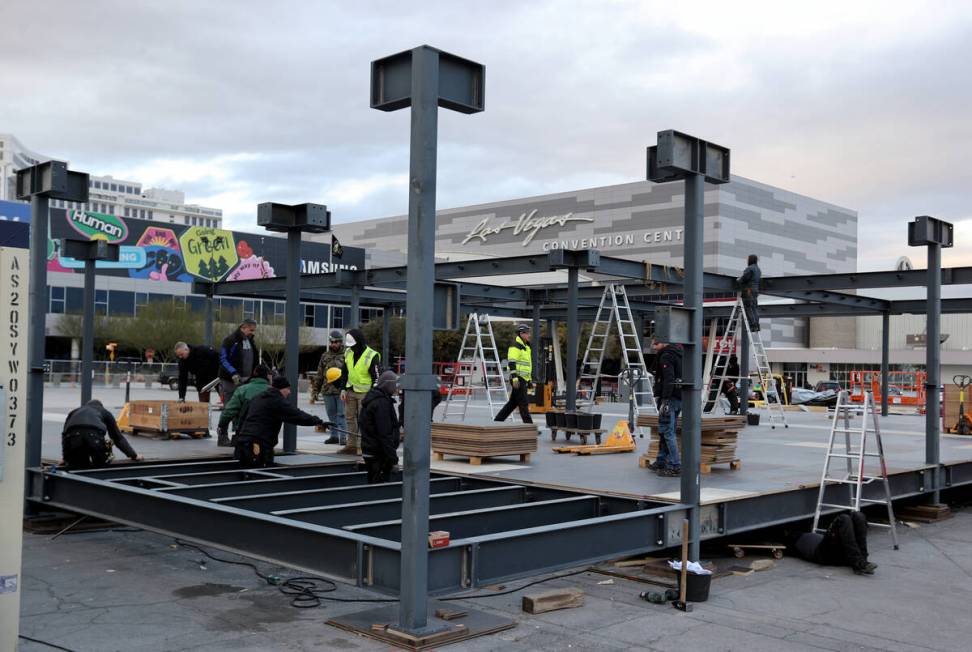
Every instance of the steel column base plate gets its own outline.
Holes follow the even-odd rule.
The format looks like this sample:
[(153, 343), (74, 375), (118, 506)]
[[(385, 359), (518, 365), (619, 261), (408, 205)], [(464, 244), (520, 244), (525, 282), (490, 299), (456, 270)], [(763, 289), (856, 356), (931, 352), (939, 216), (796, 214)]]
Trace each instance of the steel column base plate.
[[(326, 624), (357, 634), (380, 641), (404, 650), (417, 651), (451, 644), (513, 628), (516, 624), (514, 620), (479, 611), (462, 609), (464, 615), (449, 620), (433, 617), (428, 620), (431, 633), (420, 635), (412, 635), (398, 630), (399, 616), (399, 605), (395, 604), (329, 619)], [(440, 609), (453, 613), (458, 609), (450, 603), (434, 602), (429, 606), (434, 613)]]

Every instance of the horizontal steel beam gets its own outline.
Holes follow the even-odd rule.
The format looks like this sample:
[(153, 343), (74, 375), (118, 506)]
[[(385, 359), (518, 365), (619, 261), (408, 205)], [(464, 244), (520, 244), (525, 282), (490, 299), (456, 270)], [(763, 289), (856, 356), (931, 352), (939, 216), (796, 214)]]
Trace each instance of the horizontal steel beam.
[(360, 485), (367, 483), (367, 473), (354, 471), (341, 473), (261, 480), (252, 480), (248, 482), (226, 482), (158, 490), (163, 492), (201, 500), (210, 500), (229, 497), (238, 498), (246, 496), (273, 495), (290, 492)]
[(863, 311), (882, 312), (890, 309), (891, 302), (887, 300), (845, 293), (822, 290), (806, 290), (794, 291), (772, 291), (763, 293), (802, 301), (854, 307)]
[[(905, 271), (883, 271), (775, 277), (763, 277), (762, 286), (765, 292), (812, 289), (828, 290), (903, 287), (924, 287), (927, 282), (927, 270), (907, 270)], [(942, 268), (942, 285), (957, 285), (972, 284), (972, 267)]]
[[(891, 302), (891, 307), (890, 312), (893, 314), (927, 314), (927, 302), (923, 299), (918, 300), (896, 300)], [(957, 314), (966, 313), (972, 313), (972, 298), (952, 298), (941, 300), (941, 313)]]

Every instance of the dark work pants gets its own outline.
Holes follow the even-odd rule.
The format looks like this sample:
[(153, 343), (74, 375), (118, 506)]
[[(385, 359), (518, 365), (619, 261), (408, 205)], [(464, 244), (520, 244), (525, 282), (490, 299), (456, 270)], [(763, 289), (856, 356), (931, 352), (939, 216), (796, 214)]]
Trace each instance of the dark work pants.
[(743, 304), (745, 315), (751, 331), (756, 332), (760, 331), (760, 323), (758, 301), (756, 298), (743, 296)]
[(237, 440), (235, 447), (236, 453), (236, 457), (239, 461), (240, 468), (264, 468), (274, 466), (274, 449), (269, 445), (253, 441), (241, 441)]
[(369, 456), (364, 456), (364, 462), (366, 467), (368, 484), (372, 484), (388, 482), (392, 471), (397, 462), (397, 458), (389, 458), (381, 456)]
[(528, 391), (526, 382), (520, 380), (518, 388), (512, 388), (510, 398), (495, 417), (495, 421), (500, 422), (505, 421), (514, 410), (518, 408), (523, 423), (532, 424), (533, 422), (528, 407)]
[(100, 468), (107, 466), (111, 463), (111, 450), (104, 434), (94, 430), (79, 430), (69, 431), (62, 439), (62, 453), (66, 466), (73, 470)]
[(832, 565), (847, 565), (853, 568), (861, 568), (866, 564), (868, 555), (866, 539), (867, 523), (863, 514), (859, 512), (854, 512), (850, 514), (839, 514), (830, 525), (820, 546), (819, 555), (821, 563)]
[(724, 387), (724, 393), (730, 405), (730, 414), (738, 414), (740, 404), (737, 390), (734, 383), (727, 383)]

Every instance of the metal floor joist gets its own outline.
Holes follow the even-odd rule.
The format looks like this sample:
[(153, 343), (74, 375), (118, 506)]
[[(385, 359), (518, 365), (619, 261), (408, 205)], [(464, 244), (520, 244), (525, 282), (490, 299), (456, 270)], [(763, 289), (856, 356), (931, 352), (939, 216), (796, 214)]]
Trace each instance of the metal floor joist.
[[(384, 592), (397, 593), (400, 581), (402, 486), (399, 474), (389, 483), (368, 485), (366, 475), (355, 463), (319, 456), (317, 463), (287, 464), (287, 456), (281, 456), (276, 467), (241, 471), (234, 460), (222, 458), (127, 465), (77, 472), (30, 470), (30, 499), (47, 509), (59, 508), (112, 520)], [(686, 511), (678, 505), (533, 486), (492, 479), (434, 475), (430, 482), (430, 529), (450, 532), (450, 545), (429, 550), (429, 591), (441, 594), (614, 557), (656, 550), (678, 544), (676, 526)]]

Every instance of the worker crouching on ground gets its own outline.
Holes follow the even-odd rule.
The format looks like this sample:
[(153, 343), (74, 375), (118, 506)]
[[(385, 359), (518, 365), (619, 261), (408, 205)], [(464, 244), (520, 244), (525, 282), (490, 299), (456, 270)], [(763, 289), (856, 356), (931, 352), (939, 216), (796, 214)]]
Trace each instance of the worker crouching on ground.
[(142, 456), (138, 455), (120, 431), (113, 415), (105, 409), (99, 400), (92, 400), (68, 414), (62, 433), (62, 452), (64, 464), (71, 470), (77, 470), (106, 467), (112, 460), (111, 446), (113, 442), (131, 460), (143, 460)]
[(674, 477), (680, 476), (681, 467), (676, 432), (677, 421), (681, 410), (682, 350), (680, 346), (662, 342), (656, 339), (653, 343), (656, 359), (654, 373), (655, 380), (654, 393), (659, 415), (658, 435), (659, 439), (659, 450), (657, 459), (650, 466), (659, 476)]
[(330, 330), (328, 347), (321, 356), (317, 371), (311, 382), (310, 404), (315, 404), (319, 397), (323, 399), (325, 409), (328, 419), (335, 424), (335, 429), (324, 443), (347, 445), (347, 426), (344, 402), (340, 399), (347, 381), (346, 355), (343, 344), (344, 337), (340, 330)]
[(758, 300), (761, 277), (761, 271), (758, 265), (758, 256), (751, 254), (747, 260), (747, 266), (743, 273), (737, 280), (749, 329), (753, 332), (760, 331)]
[(204, 345), (192, 346), (184, 342), (177, 342), (173, 350), (178, 360), (178, 401), (184, 401), (187, 391), (189, 373), (194, 376), (199, 402), (210, 403), (210, 391), (202, 391), (202, 388), (210, 383), (218, 377), (220, 368), (220, 359), (219, 354), (213, 347)]
[(509, 347), (507, 355), (511, 388), (510, 398), (495, 417), (495, 421), (504, 422), (514, 409), (518, 409), (523, 423), (533, 424), (528, 405), (529, 401), (528, 396), (530, 386), (532, 382), (532, 352), (530, 344), (531, 335), (529, 327), (525, 325), (519, 325), (516, 330), (516, 338), (513, 344)]
[(799, 556), (808, 561), (824, 565), (841, 566), (850, 566), (857, 575), (873, 575), (878, 565), (868, 561), (867, 538), (867, 520), (861, 512), (841, 513), (832, 521), (825, 534), (813, 532), (801, 534), (794, 544)]
[(280, 428), (285, 423), (308, 426), (331, 426), (318, 417), (304, 412), (289, 403), (287, 399), (292, 387), (285, 377), (275, 377), (266, 391), (254, 397), (246, 404), (240, 417), (240, 428), (236, 435), (236, 452), (241, 468), (268, 467), (274, 464), (274, 449), (278, 442)]
[(359, 417), (363, 401), (380, 374), (380, 354), (366, 344), (363, 333), (358, 328), (352, 328), (345, 336), (345, 365), (347, 372), (345, 389), (341, 392), (342, 399), (345, 403), (348, 435), (347, 445), (336, 453), (361, 455)]
[(217, 429), (218, 438), (217, 445), (224, 447), (234, 446), (234, 442), (229, 438), (228, 427), (232, 421), (234, 433), (238, 433), (241, 425), (241, 417), (246, 407), (253, 398), (267, 391), (270, 387), (271, 371), (266, 365), (260, 364), (253, 368), (252, 377), (234, 392), (231, 399), (224, 407), (221, 413)]
[(359, 422), (364, 459), (369, 484), (387, 482), (393, 469), (398, 462), (397, 450), (400, 441), (399, 428), (399, 420), (396, 415), (394, 397), (397, 393), (398, 377), (393, 371), (384, 371), (363, 400)]
[(236, 330), (225, 338), (219, 351), (220, 361), (219, 376), (221, 380), (220, 391), (224, 404), (228, 403), (236, 389), (251, 377), (253, 368), (259, 363), (259, 355), (256, 349), (254, 337), (257, 325), (253, 319), (245, 319)]

